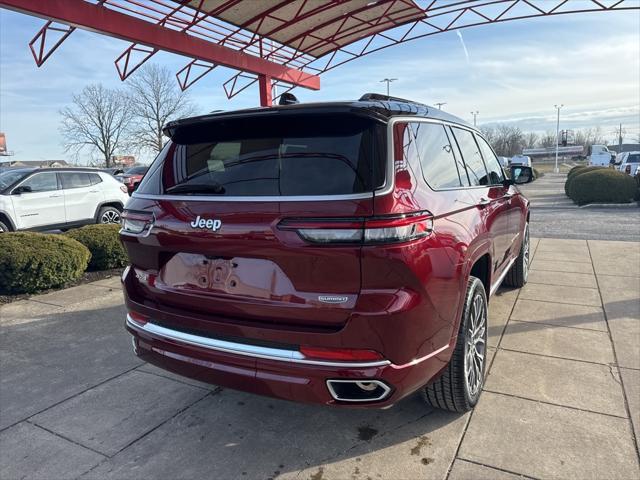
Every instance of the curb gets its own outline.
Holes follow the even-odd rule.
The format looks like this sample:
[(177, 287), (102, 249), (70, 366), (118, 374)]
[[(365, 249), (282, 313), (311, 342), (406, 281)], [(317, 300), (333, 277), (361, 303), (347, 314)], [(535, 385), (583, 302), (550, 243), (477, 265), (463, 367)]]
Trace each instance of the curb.
[(618, 208), (623, 209), (634, 208), (638, 208), (639, 206), (638, 202), (632, 202), (624, 204), (600, 203), (596, 203), (583, 205), (577, 208)]

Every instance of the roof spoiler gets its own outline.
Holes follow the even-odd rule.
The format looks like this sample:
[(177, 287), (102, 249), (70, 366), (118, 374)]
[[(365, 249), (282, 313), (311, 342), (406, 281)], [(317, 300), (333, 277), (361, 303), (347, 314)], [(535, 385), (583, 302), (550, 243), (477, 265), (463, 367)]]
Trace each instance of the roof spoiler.
[(428, 106), (419, 102), (414, 101), (397, 97), (389, 96), (381, 94), (375, 93), (366, 93), (360, 97), (358, 101), (390, 101), (404, 103), (409, 103), (426, 106)]

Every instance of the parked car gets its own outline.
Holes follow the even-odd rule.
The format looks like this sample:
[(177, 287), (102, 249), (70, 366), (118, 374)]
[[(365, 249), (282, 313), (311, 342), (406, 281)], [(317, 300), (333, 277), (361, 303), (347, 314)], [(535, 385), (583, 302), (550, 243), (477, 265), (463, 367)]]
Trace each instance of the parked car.
[(117, 167), (112, 167), (108, 168), (104, 168), (100, 170), (102, 171), (110, 174), (113, 176), (121, 175), (124, 174), (124, 169)]
[(523, 155), (514, 155), (511, 159), (510, 161), (510, 165), (513, 166), (515, 165), (531, 167), (532, 166), (531, 159), (529, 156)]
[(129, 198), (125, 187), (107, 173), (91, 169), (67, 168), (20, 168), (0, 173), (0, 232), (23, 230), (42, 230), (65, 229), (92, 223), (119, 223), (121, 212)]
[(510, 164), (510, 160), (508, 157), (500, 156), (498, 158), (503, 168), (509, 168)]
[(588, 161), (590, 166), (609, 166), (615, 158), (615, 155), (609, 150), (607, 146), (603, 145), (592, 145), (590, 148), (590, 153), (588, 157)]
[(620, 161), (619, 170), (633, 176), (640, 165), (640, 151), (633, 151), (631, 152), (624, 152), (619, 154), (618, 158)]
[(119, 180), (127, 187), (129, 194), (133, 193), (148, 170), (150, 168), (146, 166), (139, 166), (127, 169), (124, 173), (118, 176)]
[[(128, 315), (125, 326), (133, 336), (134, 350), (141, 359), (173, 372), (222, 386), (302, 402), (380, 407), (391, 405), (420, 390), (431, 405), (460, 413), (475, 406), (483, 386), (487, 357), (488, 299), (502, 283), (519, 288), (527, 282), (529, 257), (529, 202), (505, 175), (497, 156), (478, 130), (462, 120), (436, 109), (408, 101), (369, 94), (357, 101), (290, 105), (209, 115), (170, 122), (164, 130), (171, 142), (157, 157), (123, 213), (122, 239), (132, 265), (122, 274)], [(517, 182), (531, 182), (533, 169), (522, 166)]]

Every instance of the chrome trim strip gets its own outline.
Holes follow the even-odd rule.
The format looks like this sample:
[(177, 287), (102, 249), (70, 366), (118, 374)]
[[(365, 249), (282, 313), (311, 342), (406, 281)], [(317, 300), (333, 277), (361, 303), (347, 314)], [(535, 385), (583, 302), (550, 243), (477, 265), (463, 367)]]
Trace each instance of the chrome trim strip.
[[(391, 388), (386, 384), (378, 380), (360, 379), (356, 380), (326, 380), (326, 384), (329, 391), (332, 397), (336, 400), (346, 402), (367, 402), (378, 401), (386, 398), (391, 391)], [(340, 398), (333, 388), (332, 383), (348, 383), (355, 384), (356, 382), (369, 383), (375, 384), (379, 386), (383, 389), (383, 393), (377, 397), (373, 398), (358, 399)]]
[(402, 368), (415, 365), (437, 355), (451, 347), (449, 343), (438, 349), (420, 358), (412, 360), (412, 361), (402, 365), (397, 365), (397, 368)]
[(502, 282), (513, 265), (517, 259), (517, 257), (516, 257), (511, 260), (507, 266), (503, 271), (500, 276), (497, 280), (492, 286), (490, 290), (489, 296), (492, 296), (497, 290), (500, 286)]
[(369, 199), (373, 198), (373, 192), (368, 192), (356, 194), (332, 195), (287, 196), (224, 196), (200, 195), (163, 195), (141, 194), (134, 192), (131, 197), (135, 198), (149, 200), (182, 201), (191, 201), (230, 202), (294, 202), (317, 201), (333, 201), (356, 200)]
[(164, 327), (151, 323), (140, 325), (134, 322), (128, 314), (126, 320), (127, 325), (136, 330), (162, 338), (212, 350), (256, 358), (302, 364), (336, 367), (353, 368), (376, 367), (390, 365), (390, 360), (384, 360), (369, 362), (336, 362), (306, 359), (300, 351), (257, 346), (209, 338), (182, 332)]

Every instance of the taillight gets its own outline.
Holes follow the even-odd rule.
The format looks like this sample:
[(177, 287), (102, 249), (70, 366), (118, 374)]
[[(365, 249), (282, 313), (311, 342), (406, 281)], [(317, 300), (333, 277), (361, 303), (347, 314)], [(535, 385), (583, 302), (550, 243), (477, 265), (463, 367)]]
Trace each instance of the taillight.
[(433, 218), (431, 214), (426, 212), (395, 216), (385, 216), (366, 218), (359, 217), (355, 218), (299, 219), (286, 219), (279, 223), (278, 228), (282, 230), (295, 230), (302, 239), (312, 243), (323, 244), (368, 244), (395, 243), (412, 241), (429, 235), (433, 229)]
[(378, 352), (373, 350), (359, 349), (329, 348), (323, 348), (307, 346), (302, 346), (298, 349), (306, 358), (322, 360), (347, 361), (369, 361), (384, 360), (384, 357)]
[(122, 212), (121, 217), (122, 232), (126, 233), (139, 235), (140, 234), (148, 233), (153, 225), (154, 221), (154, 216), (152, 212), (146, 212), (126, 210)]

